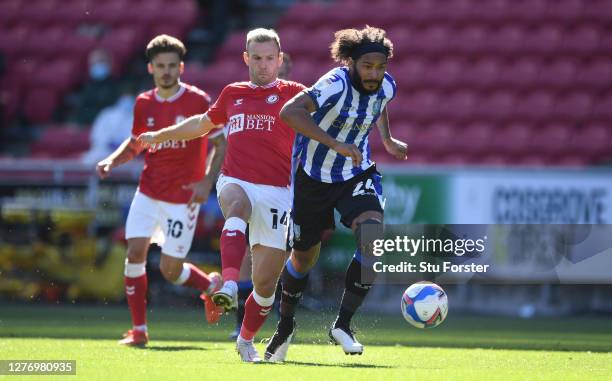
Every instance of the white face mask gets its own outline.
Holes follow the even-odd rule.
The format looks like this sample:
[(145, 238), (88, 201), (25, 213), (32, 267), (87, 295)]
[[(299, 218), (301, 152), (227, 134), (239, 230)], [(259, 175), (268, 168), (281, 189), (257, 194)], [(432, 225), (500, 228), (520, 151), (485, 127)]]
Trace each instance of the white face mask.
[(95, 80), (103, 80), (109, 77), (110, 75), (111, 69), (109, 64), (104, 62), (98, 62), (90, 66), (89, 73), (91, 78)]

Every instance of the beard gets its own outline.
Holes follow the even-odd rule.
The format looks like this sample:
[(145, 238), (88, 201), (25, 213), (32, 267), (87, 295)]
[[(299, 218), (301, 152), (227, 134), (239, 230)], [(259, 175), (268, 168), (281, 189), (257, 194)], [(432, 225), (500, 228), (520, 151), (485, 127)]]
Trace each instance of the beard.
[(356, 68), (354, 68), (352, 74), (350, 74), (351, 82), (354, 87), (361, 93), (368, 95), (376, 94), (380, 89), (383, 79), (379, 80), (380, 81), (372, 80), (366, 81), (366, 83), (376, 83), (377, 85), (374, 90), (368, 90), (363, 86), (364, 82), (358, 72)]
[(178, 83), (178, 79), (171, 80), (169, 79), (166, 80), (162, 78), (158, 81), (157, 87), (164, 89), (170, 89), (177, 85)]

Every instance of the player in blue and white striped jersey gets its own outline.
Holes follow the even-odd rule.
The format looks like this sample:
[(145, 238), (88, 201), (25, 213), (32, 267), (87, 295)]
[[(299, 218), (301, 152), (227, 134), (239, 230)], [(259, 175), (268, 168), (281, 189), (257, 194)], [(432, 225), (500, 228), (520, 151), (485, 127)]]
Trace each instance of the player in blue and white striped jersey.
[(392, 57), (394, 47), (382, 29), (366, 26), (363, 30), (347, 29), (336, 32), (331, 48), (332, 58), (346, 66), (335, 68), (326, 74), (310, 88), (304, 91), (285, 104), (280, 114), (281, 119), (298, 133), (294, 147), (293, 201), (289, 242), (293, 249), (281, 276), (283, 291), (281, 298), (281, 317), (277, 329), (266, 350), (265, 358), (271, 361), (284, 361), (295, 326), (295, 308), (307, 283), (308, 272), (318, 260), (322, 231), (334, 227), (334, 209), (340, 213), (342, 223), (352, 229), (357, 239), (357, 249), (346, 273), (345, 288), (338, 316), (329, 333), (331, 341), (340, 344), (346, 354), (361, 354), (364, 348), (355, 338), (350, 328), (351, 318), (362, 303), (373, 283), (375, 274), (371, 266), (371, 241), (382, 234), (383, 210), (381, 178), (371, 157), (368, 136), (373, 127), (377, 126), (387, 152), (399, 159), (406, 159), (407, 145), (392, 137), (389, 130), (387, 105), (396, 95), (395, 81), (386, 71), (388, 59)]

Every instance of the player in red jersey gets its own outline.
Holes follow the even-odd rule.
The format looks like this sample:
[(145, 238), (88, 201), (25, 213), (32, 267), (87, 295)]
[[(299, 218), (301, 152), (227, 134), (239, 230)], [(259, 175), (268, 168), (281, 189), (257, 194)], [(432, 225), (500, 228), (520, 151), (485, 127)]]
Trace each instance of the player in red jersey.
[(279, 112), (284, 103), (304, 89), (304, 85), (276, 78), (283, 60), (278, 35), (274, 31), (260, 28), (248, 32), (244, 60), (248, 67), (250, 82), (233, 83), (225, 87), (215, 104), (202, 116), (195, 116), (183, 122), (159, 131), (144, 133), (138, 140), (147, 144), (158, 144), (169, 139), (190, 139), (204, 135), (210, 131), (228, 124), (228, 146), (217, 188), (220, 205), (226, 219), (221, 238), (221, 250), (224, 286), (212, 296), (215, 303), (228, 311), (235, 309), (239, 270), (246, 248), (245, 229), (249, 222), (249, 242), (252, 252), (254, 290), (246, 301), (244, 318), (240, 334), (237, 339), (237, 349), (243, 361), (258, 362), (260, 358), (253, 344), (253, 338), (264, 322), (272, 307), (277, 282), (287, 256), (286, 245), (287, 223), (290, 206), (290, 189), (292, 145), (296, 134), (279, 119)]
[[(125, 273), (126, 294), (134, 327), (126, 333), (120, 343), (127, 345), (145, 345), (148, 340), (146, 321), (146, 295), (147, 289), (146, 260), (150, 243), (157, 243), (162, 249), (160, 269), (164, 277), (173, 283), (194, 288), (206, 295), (210, 295), (221, 286), (221, 275), (217, 273), (206, 274), (192, 264), (184, 261), (192, 243), (200, 203), (205, 202), (219, 172), (225, 148), (225, 138), (222, 134), (211, 140), (215, 147), (206, 170), (207, 137), (191, 140), (173, 140), (149, 147), (145, 154), (145, 165), (126, 221), (126, 238), (128, 243)], [(187, 50), (179, 39), (165, 35), (160, 35), (151, 40), (146, 49), (149, 73), (153, 76), (155, 88), (139, 95), (135, 103), (132, 137), (128, 139), (113, 153), (97, 164), (97, 172), (101, 178), (106, 178), (113, 168), (129, 161), (146, 148), (135, 139), (140, 134), (179, 122), (193, 115), (205, 112), (209, 108), (210, 98), (203, 90), (180, 82), (179, 78), (184, 69), (183, 57)], [(206, 306), (208, 315), (218, 313), (217, 308), (210, 298)]]

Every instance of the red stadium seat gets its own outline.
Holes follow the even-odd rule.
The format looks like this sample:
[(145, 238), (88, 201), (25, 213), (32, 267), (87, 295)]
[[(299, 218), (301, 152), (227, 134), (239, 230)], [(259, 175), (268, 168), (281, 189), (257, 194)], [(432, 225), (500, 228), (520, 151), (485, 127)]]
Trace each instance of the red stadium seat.
[(59, 94), (65, 94), (69, 89), (77, 84), (81, 79), (83, 74), (82, 71), (78, 70), (78, 63), (68, 59), (57, 59), (42, 66), (35, 72), (29, 80), (29, 85), (31, 88), (38, 87), (45, 87), (53, 89)]
[(527, 57), (521, 57), (521, 58), (506, 63), (503, 68), (499, 78), (499, 84), (508, 87), (528, 88), (535, 85), (540, 73), (540, 67), (538, 61)]
[(419, 129), (415, 136), (412, 140), (413, 142), (412, 146), (419, 152), (448, 153), (454, 151), (455, 133), (455, 125), (444, 122), (435, 122)]
[(583, 13), (584, 7), (583, 0), (556, 0), (554, 4), (549, 4), (540, 16), (546, 20), (553, 20), (564, 24), (567, 23), (572, 22), (583, 17)]
[(528, 145), (533, 134), (533, 128), (531, 125), (522, 123), (513, 123), (502, 128), (498, 128), (491, 141), (490, 149), (491, 149), (500, 153), (516, 155), (530, 151), (529, 150)]
[(548, 5), (546, 0), (514, 0), (510, 3), (511, 5), (507, 10), (507, 17), (523, 23), (530, 23), (537, 22), (546, 9)]
[(563, 37), (563, 41), (562, 48), (565, 53), (574, 54), (578, 55), (583, 54), (587, 55), (595, 53), (600, 49), (601, 37), (601, 33), (597, 26), (590, 24), (583, 24), (566, 32)]
[(30, 26), (23, 24), (6, 30), (2, 33), (0, 33), (0, 51), (9, 56), (16, 56), (25, 54), (24, 45), (27, 40), (29, 36), (33, 32)]
[(496, 131), (495, 125), (490, 123), (474, 122), (463, 128), (459, 129), (455, 132), (455, 138), (454, 149), (462, 152), (471, 153), (478, 153), (482, 154), (490, 151), (489, 146)]
[(495, 86), (501, 78), (502, 65), (499, 59), (490, 57), (484, 57), (473, 62), (464, 64), (462, 73), (459, 79), (463, 81), (464, 86), (483, 88), (487, 88)]
[(603, 118), (609, 120), (607, 121), (612, 121), (612, 92), (608, 92), (608, 93), (602, 96), (596, 100), (594, 107), (594, 118)]
[(592, 60), (583, 65), (577, 73), (576, 80), (576, 84), (584, 87), (603, 90), (612, 88), (612, 60), (605, 58), (601, 58)]
[(393, 60), (390, 65), (397, 68), (398, 70), (390, 69), (397, 83), (400, 88), (405, 88), (409, 91), (414, 91), (415, 88), (427, 85), (425, 74), (430, 62), (421, 56), (414, 56), (402, 61), (397, 61)]
[(514, 55), (523, 51), (524, 46), (527, 33), (523, 27), (517, 24), (507, 24), (499, 29), (492, 31), (487, 40), (487, 50), (502, 55)]
[(555, 24), (547, 24), (543, 25), (539, 25), (527, 31), (523, 47), (522, 53), (532, 53), (540, 55), (551, 54), (555, 53), (561, 46), (562, 42), (562, 32), (559, 26)]
[(54, 20), (49, 17), (49, 15), (54, 13), (55, 10), (63, 5), (59, 1), (55, 0), (36, 0), (28, 3), (21, 11), (19, 16), (21, 20), (26, 22), (33, 23), (41, 26)]
[(181, 81), (195, 86), (207, 91), (205, 87), (206, 81), (205, 77), (206, 75), (206, 70), (201, 63), (197, 62), (190, 61), (185, 64), (185, 68), (184, 72), (181, 76)]
[(547, 64), (543, 65), (538, 77), (535, 83), (540, 86), (556, 88), (566, 88), (571, 86), (574, 82), (578, 66), (576, 59), (567, 57), (557, 59)]
[(121, 28), (113, 28), (110, 32), (106, 33), (100, 42), (99, 47), (103, 48), (111, 53), (113, 61), (113, 72), (116, 76), (121, 73), (127, 60), (133, 56), (138, 52), (142, 51), (142, 46), (144, 42), (144, 35), (143, 31), (137, 27), (123, 27)]
[(559, 97), (555, 105), (554, 112), (555, 117), (560, 117), (567, 120), (581, 121), (591, 116), (592, 109), (594, 101), (592, 95), (586, 92), (574, 92), (566, 94)]
[(498, 90), (489, 94), (482, 96), (480, 101), (475, 110), (475, 117), (479, 117), (486, 120), (504, 121), (514, 116), (517, 101), (513, 93), (503, 90)]
[(453, 42), (449, 48), (465, 55), (474, 55), (479, 53), (486, 49), (486, 42), (489, 31), (482, 25), (476, 25), (472, 24), (455, 31), (451, 37)]
[(442, 24), (436, 24), (434, 25), (430, 25), (418, 31), (413, 42), (412, 47), (407, 47), (407, 49), (413, 49), (418, 52), (424, 52), (430, 54), (445, 54), (448, 50), (453, 32), (449, 26)]
[(60, 45), (69, 33), (69, 32), (66, 28), (59, 26), (52, 26), (52, 27), (36, 30), (33, 34), (32, 32), (24, 43), (23, 50), (24, 54), (34, 55), (41, 57), (51, 57), (57, 53), (57, 46)]
[(575, 132), (571, 125), (566, 123), (551, 123), (535, 131), (532, 136), (528, 145), (534, 152), (548, 154), (556, 154), (563, 153), (567, 148), (569, 143), (574, 136)]
[(25, 118), (32, 123), (42, 123), (49, 122), (51, 119), (55, 110), (59, 104), (60, 100), (56, 90), (50, 89), (40, 88), (38, 89), (33, 89), (28, 92), (24, 100), (23, 110)]
[(576, 132), (570, 141), (567, 148), (567, 152), (581, 155), (587, 157), (595, 157), (605, 155), (609, 155), (612, 150), (612, 123), (607, 123), (595, 122), (585, 126)]
[(16, 21), (21, 19), (21, 10), (26, 8), (27, 0), (5, 0), (0, 3), (0, 25), (8, 25), (11, 23), (15, 23)]
[[(398, 99), (397, 103), (402, 105), (401, 109), (396, 107), (395, 112), (399, 115), (410, 118), (412, 120), (430, 120), (436, 118), (438, 115), (438, 110), (440, 106), (440, 94), (434, 91), (425, 90), (412, 93), (410, 93)], [(400, 119), (404, 119), (402, 116)]]
[(447, 88), (456, 86), (463, 75), (464, 63), (462, 59), (454, 57), (451, 57), (442, 59), (429, 66), (424, 73), (426, 83), (431, 86)]
[(39, 157), (62, 158), (74, 157), (86, 151), (89, 147), (89, 131), (85, 129), (80, 129), (74, 126), (66, 125), (49, 126), (43, 130), (41, 135), (37, 141), (30, 147), (32, 157)]
[(474, 110), (477, 105), (479, 100), (477, 96), (473, 91), (463, 90), (459, 90), (444, 97), (442, 102), (438, 107), (437, 115), (443, 118), (460, 121), (473, 118)]
[(607, 23), (612, 19), (612, 5), (609, 0), (590, 0), (585, 3), (584, 11), (583, 13), (586, 18), (590, 20)]
[(512, 2), (509, 0), (477, 0), (471, 2), (471, 17), (477, 20), (481, 20), (490, 23), (496, 24), (508, 18), (508, 10), (511, 6)]
[(516, 109), (516, 116), (530, 120), (541, 120), (550, 116), (554, 106), (554, 97), (551, 93), (541, 90), (537, 90), (527, 94), (519, 99)]

